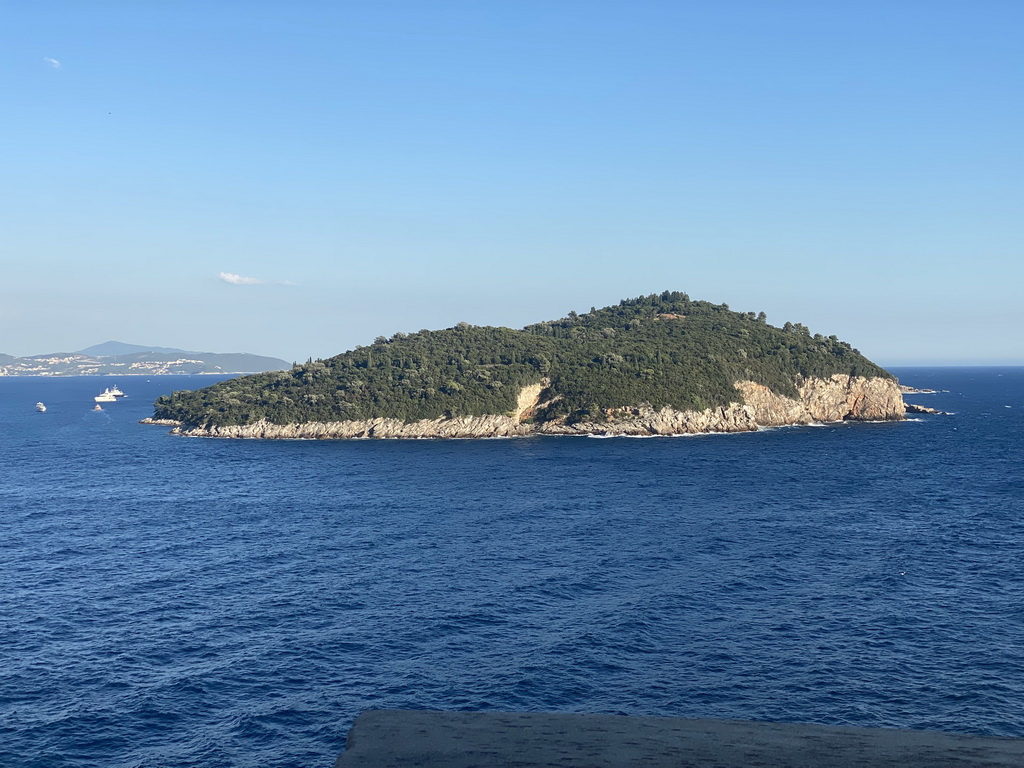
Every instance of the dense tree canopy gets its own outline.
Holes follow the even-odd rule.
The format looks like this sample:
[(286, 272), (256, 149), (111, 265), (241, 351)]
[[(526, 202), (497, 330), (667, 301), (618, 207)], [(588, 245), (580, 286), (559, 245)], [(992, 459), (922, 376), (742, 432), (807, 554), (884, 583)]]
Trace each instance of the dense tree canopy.
[(685, 293), (668, 292), (621, 301), (618, 305), (529, 326), (521, 330), (460, 324), (449, 329), (379, 337), (372, 345), (282, 371), (231, 379), (201, 390), (176, 392), (156, 401), (154, 418), (173, 419), (192, 426), (245, 424), (264, 419), (276, 424), (357, 420), (388, 416), (406, 421), (464, 415), (498, 414), (513, 411), (521, 387), (546, 381), (542, 399), (553, 403), (536, 414), (535, 419), (598, 420), (606, 409), (647, 404), (684, 410), (700, 410), (743, 400), (732, 383), (745, 379), (762, 383), (780, 394), (794, 396), (797, 377), (820, 377), (835, 374), (892, 377), (837, 337), (812, 336), (802, 324), (786, 323), (782, 329), (768, 325), (764, 314), (733, 312), (726, 306), (691, 300)]

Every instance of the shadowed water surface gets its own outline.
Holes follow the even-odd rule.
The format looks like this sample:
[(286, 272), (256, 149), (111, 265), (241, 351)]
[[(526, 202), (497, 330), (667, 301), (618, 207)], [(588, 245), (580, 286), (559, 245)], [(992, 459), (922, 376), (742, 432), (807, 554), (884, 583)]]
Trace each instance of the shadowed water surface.
[[(0, 584), (0, 764), (24, 766), (330, 766), (356, 713), (371, 707), (559, 711), (753, 719), (921, 728), (1024, 737), (1024, 585), (1019, 556), (1024, 535), (1024, 369), (908, 369), (897, 372), (906, 383), (950, 390), (907, 399), (956, 413), (899, 424), (842, 424), (735, 435), (654, 439), (535, 438), (485, 441), (223, 441), (177, 438), (138, 423), (158, 394), (211, 383), (210, 376), (118, 381), (130, 398), (90, 412), (104, 379), (0, 379)], [(31, 411), (36, 399), (48, 403), (45, 415)]]

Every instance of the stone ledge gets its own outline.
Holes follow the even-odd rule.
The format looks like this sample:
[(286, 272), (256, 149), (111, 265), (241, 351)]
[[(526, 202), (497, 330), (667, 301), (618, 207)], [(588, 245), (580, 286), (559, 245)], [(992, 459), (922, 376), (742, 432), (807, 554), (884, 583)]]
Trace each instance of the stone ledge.
[(977, 736), (940, 732), (722, 720), (575, 714), (379, 710), (360, 713), (349, 733), (345, 752), (337, 759), (336, 768), (393, 768), (412, 766), (424, 768), (464, 768), (494, 766), (505, 768), (539, 768), (546, 765), (564, 768), (791, 768), (799, 767), (830, 768), (940, 768), (944, 766), (1024, 766), (1024, 739)]

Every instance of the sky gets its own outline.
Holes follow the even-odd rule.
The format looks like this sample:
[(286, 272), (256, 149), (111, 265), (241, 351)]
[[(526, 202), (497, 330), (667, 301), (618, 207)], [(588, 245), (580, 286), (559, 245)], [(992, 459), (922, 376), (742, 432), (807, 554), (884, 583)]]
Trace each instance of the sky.
[(768, 315), (769, 323), (802, 322), (814, 333), (836, 334), (882, 365), (1024, 364), (1024, 45), (1024, 4), (1018, 0), (519, 0), (61, 1), (0, 1), (0, 353), (23, 355), (76, 350), (108, 340), (212, 352), (251, 352), (295, 361), (332, 356), (381, 335), (470, 324), (516, 327), (665, 290)]

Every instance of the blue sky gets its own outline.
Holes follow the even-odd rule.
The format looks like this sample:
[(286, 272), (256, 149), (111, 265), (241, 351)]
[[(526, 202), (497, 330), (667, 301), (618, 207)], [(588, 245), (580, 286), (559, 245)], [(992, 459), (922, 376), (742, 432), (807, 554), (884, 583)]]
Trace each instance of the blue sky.
[(717, 1), (421, 0), (160, 3), (38, 0), (0, 3), (2, 89), (0, 217), (0, 352), (18, 355), (79, 349), (108, 339), (219, 352), (244, 351), (296, 360), (330, 356), (382, 335), (466, 323), (517, 326), (670, 288), (745, 311), (767, 311), (770, 323), (802, 322), (814, 332), (836, 334), (881, 364), (1024, 364), (1024, 229), (1021, 225), (1024, 184), (1024, 3), (1014, 0)]

